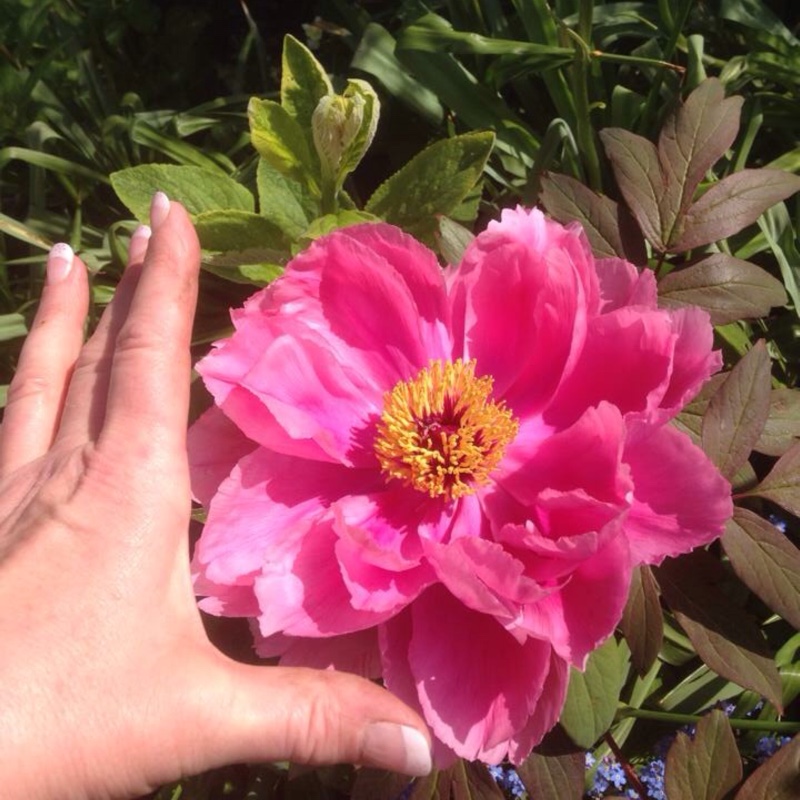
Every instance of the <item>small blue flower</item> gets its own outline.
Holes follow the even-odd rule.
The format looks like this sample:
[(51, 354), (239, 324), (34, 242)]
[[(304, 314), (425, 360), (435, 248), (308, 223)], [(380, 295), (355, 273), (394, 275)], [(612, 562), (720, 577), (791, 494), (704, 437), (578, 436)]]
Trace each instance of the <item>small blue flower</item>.
[(489, 772), (494, 780), (507, 796), (513, 800), (517, 800), (525, 796), (525, 788), (516, 770), (509, 766), (505, 765), (487, 765)]
[(639, 778), (647, 790), (648, 796), (652, 800), (666, 800), (666, 796), (664, 788), (664, 778), (665, 762), (661, 759), (653, 759), (642, 767), (639, 772)]
[(759, 763), (764, 762), (777, 752), (780, 748), (790, 741), (791, 737), (787, 736), (779, 736), (774, 734), (760, 738), (757, 742), (755, 748), (755, 756)]
[(780, 531), (783, 533), (786, 533), (787, 523), (786, 519), (781, 516), (777, 514), (769, 514), (767, 518), (770, 523)]

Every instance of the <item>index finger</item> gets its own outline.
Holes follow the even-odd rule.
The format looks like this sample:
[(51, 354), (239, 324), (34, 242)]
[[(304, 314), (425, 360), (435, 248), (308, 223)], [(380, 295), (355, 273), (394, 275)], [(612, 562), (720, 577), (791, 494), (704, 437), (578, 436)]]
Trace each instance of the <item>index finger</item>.
[(200, 253), (197, 237), (187, 213), (180, 204), (169, 202), (165, 195), (158, 193), (153, 202), (151, 225), (153, 231), (137, 285), (125, 320), (118, 331), (114, 348), (104, 422), (98, 443), (110, 440), (135, 446), (152, 442), (167, 443), (184, 450), (189, 400), (191, 362), (189, 350), (197, 293)]

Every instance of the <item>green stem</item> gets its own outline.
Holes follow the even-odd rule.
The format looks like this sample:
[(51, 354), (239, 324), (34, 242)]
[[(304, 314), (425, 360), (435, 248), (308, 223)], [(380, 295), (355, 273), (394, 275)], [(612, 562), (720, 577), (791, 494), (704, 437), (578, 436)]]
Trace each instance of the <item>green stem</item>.
[[(667, 723), (688, 724), (694, 724), (699, 721), (702, 715), (685, 714), (624, 707), (617, 710), (617, 718), (626, 718), (631, 717)], [(760, 720), (729, 718), (730, 725), (735, 729), (787, 734), (794, 734), (800, 732), (800, 722)]]
[(590, 46), (592, 30), (593, 0), (581, 0), (579, 7), (579, 19), (577, 37), (576, 58), (572, 67), (573, 88), (576, 116), (576, 137), (584, 159), (589, 186), (597, 191), (602, 189), (600, 166), (593, 130), (591, 123), (588, 83), (591, 60)]

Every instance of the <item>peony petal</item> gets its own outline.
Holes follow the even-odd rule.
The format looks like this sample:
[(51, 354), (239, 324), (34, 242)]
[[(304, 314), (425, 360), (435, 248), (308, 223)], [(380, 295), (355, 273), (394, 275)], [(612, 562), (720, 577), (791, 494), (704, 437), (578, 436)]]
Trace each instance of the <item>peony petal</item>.
[(652, 430), (642, 426), (627, 444), (623, 458), (630, 468), (634, 484), (634, 499), (625, 525), (634, 563), (659, 564), (667, 556), (675, 556), (708, 544), (722, 534), (726, 522), (732, 514), (731, 488), (704, 453), (692, 443), (688, 436), (670, 427)]
[(641, 272), (631, 263), (619, 258), (607, 258), (596, 261), (602, 300), (601, 313), (608, 313), (624, 306), (640, 306), (650, 309), (657, 308), (657, 283), (653, 271), (645, 268)]
[(187, 447), (189, 462), (191, 466), (191, 480), (193, 496), (196, 501), (207, 507), (223, 480), (228, 477), (235, 464), (242, 458), (257, 447), (256, 443), (249, 439), (216, 407), (212, 406), (197, 419), (189, 429), (187, 436)]
[(375, 612), (355, 608), (341, 574), (334, 548), (339, 537), (334, 532), (332, 519), (322, 519), (313, 523), (285, 548), (283, 553), (270, 554), (254, 584), (254, 590), (260, 606), (259, 625), (261, 634), (265, 637), (281, 632), (290, 636), (309, 637), (325, 637), (350, 633), (372, 627), (392, 616), (392, 611)]
[(477, 359), (479, 373), (493, 376), (495, 395), (505, 400), (518, 416), (524, 417), (544, 408), (580, 350), (586, 331), (586, 320), (598, 304), (597, 281), (587, 243), (576, 229), (566, 229), (545, 219), (541, 212), (503, 212), (502, 222), (492, 225), (472, 242), (450, 282), (456, 354)]
[(569, 580), (560, 591), (554, 592), (539, 603), (526, 606), (521, 627), (531, 635), (548, 641), (559, 656), (569, 663), (582, 669), (588, 654), (609, 636), (619, 622), (628, 594), (632, 568), (628, 542), (623, 534), (607, 541), (606, 545), (593, 557), (584, 561), (573, 571)]
[(260, 571), (268, 554), (271, 558), (296, 541), (287, 533), (298, 526), (310, 526), (314, 520), (325, 514), (330, 504), (351, 490), (371, 489), (379, 478), (373, 472), (346, 469), (339, 466), (282, 456), (260, 448), (240, 460), (227, 479), (221, 485), (210, 505), (204, 530), (195, 548), (194, 570), (214, 583), (237, 586), (244, 578)]
[(412, 628), (408, 649), (408, 660), (424, 714), (435, 735), (462, 757), (471, 760), (484, 758), (489, 755), (497, 759), (497, 748), (513, 739), (527, 724), (541, 694), (550, 665), (551, 648), (547, 643), (532, 639), (521, 645), (492, 618), (467, 609), (443, 588), (432, 588), (425, 592), (411, 608)]
[(672, 367), (672, 358), (676, 337), (669, 312), (626, 307), (598, 317), (590, 321), (585, 345), (575, 368), (570, 377), (560, 386), (558, 395), (545, 413), (545, 420), (560, 427), (570, 424), (587, 408), (604, 401), (615, 405), (623, 415), (651, 413), (657, 408), (667, 390)]
[(262, 637), (256, 625), (253, 630), (256, 653), (263, 658), (272, 658), (280, 655), (280, 665), (288, 667), (307, 667), (317, 669), (332, 669), (356, 674), (369, 679), (377, 679), (382, 675), (382, 669), (376, 629), (369, 629), (346, 635), (311, 639), (300, 638), (276, 634), (268, 638)]

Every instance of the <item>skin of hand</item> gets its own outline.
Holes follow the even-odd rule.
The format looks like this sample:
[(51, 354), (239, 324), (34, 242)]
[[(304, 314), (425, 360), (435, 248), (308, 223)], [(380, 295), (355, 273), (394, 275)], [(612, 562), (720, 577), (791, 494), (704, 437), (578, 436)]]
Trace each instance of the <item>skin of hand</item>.
[(429, 734), (419, 716), (379, 686), (351, 675), (305, 669), (242, 665), (221, 654), (206, 638), (190, 580), (187, 535), (191, 505), (185, 437), (189, 399), (190, 335), (196, 298), (200, 254), (196, 235), (184, 208), (158, 192), (151, 207), (151, 228), (141, 227), (132, 237), (129, 263), (114, 298), (88, 342), (82, 340), (89, 293), (86, 268), (67, 246), (57, 244), (50, 256), (42, 299), (10, 389), (0, 439), (0, 781), (3, 798), (120, 798), (140, 796), (165, 783), (224, 764), (286, 760), (307, 763), (360, 763), (421, 775), (431, 770)]

